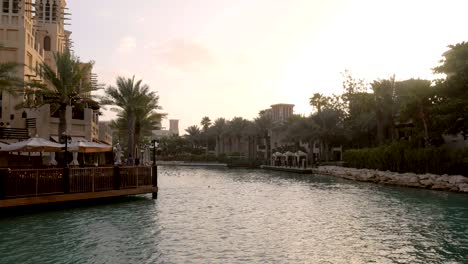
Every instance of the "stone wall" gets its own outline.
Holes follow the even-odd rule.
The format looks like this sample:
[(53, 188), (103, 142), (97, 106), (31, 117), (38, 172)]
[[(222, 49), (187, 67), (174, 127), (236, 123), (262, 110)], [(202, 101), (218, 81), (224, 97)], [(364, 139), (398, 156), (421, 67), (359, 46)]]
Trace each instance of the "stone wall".
[(315, 173), (328, 175), (356, 181), (372, 182), (377, 183), (395, 185), (428, 189), (461, 192), (468, 193), (468, 178), (460, 175), (451, 175), (443, 174), (445, 175), (428, 174), (399, 173), (387, 171), (381, 171), (369, 169), (359, 169), (334, 166), (320, 166), (312, 170)]

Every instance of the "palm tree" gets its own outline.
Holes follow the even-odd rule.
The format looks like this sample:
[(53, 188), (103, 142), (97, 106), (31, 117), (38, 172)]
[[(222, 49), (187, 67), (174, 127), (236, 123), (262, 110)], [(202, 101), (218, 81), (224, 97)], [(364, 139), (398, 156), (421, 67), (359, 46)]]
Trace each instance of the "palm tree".
[(40, 75), (46, 84), (37, 83), (31, 84), (31, 89), (25, 92), (34, 94), (39, 100), (35, 102), (35, 106), (50, 104), (51, 108), (51, 112), (57, 112), (59, 117), (58, 135), (59, 139), (66, 131), (67, 123), (66, 112), (67, 106), (82, 106), (87, 103), (96, 103), (90, 99), (90, 93), (98, 89), (85, 79), (90, 73), (92, 67), (92, 63), (81, 63), (78, 58), (73, 55), (69, 49), (65, 49), (63, 53), (56, 52), (54, 55), (55, 68), (45, 63), (40, 64)]
[(22, 87), (23, 83), (23, 81), (15, 75), (16, 68), (19, 64), (12, 62), (6, 62), (4, 63), (0, 63), (0, 91), (4, 91), (10, 93), (14, 93), (15, 89), (15, 88)]
[(246, 134), (246, 130), (249, 124), (248, 120), (245, 119), (241, 117), (234, 117), (229, 123), (229, 133), (236, 139), (237, 145), (237, 152), (241, 152), (241, 141), (242, 137)]
[(198, 144), (201, 133), (201, 132), (198, 126), (195, 125), (191, 126), (184, 130), (187, 132), (187, 139), (191, 142), (192, 146), (193, 150), (194, 149), (198, 148)]
[(213, 132), (213, 133), (216, 137), (216, 155), (218, 155), (222, 153), (224, 153), (224, 143), (222, 140), (223, 135), (226, 133), (227, 123), (225, 119), (223, 118), (220, 118), (216, 119), (212, 127), (210, 128)]
[[(127, 125), (127, 139), (128, 155), (133, 157), (135, 149), (135, 139), (140, 135), (136, 135), (137, 117), (143, 118), (145, 112), (150, 113), (157, 108), (158, 97), (154, 93), (149, 91), (149, 86), (145, 84), (142, 84), (142, 80), (135, 81), (135, 75), (131, 78), (126, 78), (119, 76), (116, 81), (116, 86), (110, 86), (105, 90), (106, 94), (101, 100), (101, 105), (113, 105), (119, 107), (114, 111), (123, 112), (122, 117), (126, 115)], [(147, 111), (142, 111), (145, 107)]]
[(203, 117), (200, 124), (201, 124), (203, 130), (203, 134), (205, 139), (206, 149), (206, 154), (208, 154), (208, 136), (207, 131), (208, 133), (208, 128), (210, 127), (211, 123), (210, 117), (206, 116), (204, 117)]
[(260, 112), (259, 117), (255, 118), (254, 121), (255, 126), (257, 131), (257, 134), (265, 141), (266, 149), (266, 159), (268, 165), (271, 159), (271, 146), (270, 135), (270, 131), (272, 128), (273, 124), (271, 119), (270, 116), (269, 116), (262, 112)]
[(377, 126), (377, 142), (379, 145), (383, 143), (387, 133), (384, 132), (388, 131), (391, 137), (393, 137), (393, 127), (394, 123), (393, 119), (394, 115), (394, 100), (393, 100), (395, 88), (395, 81), (394, 76), (388, 80), (384, 80), (374, 81), (371, 85), (372, 89), (374, 93), (375, 107)]
[(422, 125), (424, 141), (426, 146), (429, 144), (429, 110), (433, 105), (431, 99), (434, 93), (433, 89), (431, 89), (431, 82), (427, 80), (415, 79), (408, 80), (397, 83), (398, 92), (402, 100), (404, 101), (402, 107), (402, 118), (413, 118), (420, 121)]
[(323, 107), (324, 107), (328, 106), (330, 102), (330, 98), (319, 93), (315, 93), (310, 99), (310, 102), (309, 100), (310, 105), (316, 108), (318, 113), (320, 113)]

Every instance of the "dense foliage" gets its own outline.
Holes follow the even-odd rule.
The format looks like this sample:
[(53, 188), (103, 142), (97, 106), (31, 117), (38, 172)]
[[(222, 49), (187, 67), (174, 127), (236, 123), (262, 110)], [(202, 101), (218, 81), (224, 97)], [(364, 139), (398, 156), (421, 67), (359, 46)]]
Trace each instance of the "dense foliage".
[[(210, 119), (205, 117), (202, 122), (202, 130), (195, 126), (189, 128), (187, 138), (192, 144), (192, 148), (214, 149), (213, 142), (219, 142), (222, 135), (229, 135), (234, 143), (240, 144), (241, 140), (253, 136), (258, 138), (260, 142), (267, 142), (271, 131), (281, 132), (284, 143), (282, 147), (273, 150), (298, 150), (302, 142), (320, 148), (320, 160), (324, 161), (331, 160), (331, 147), (342, 146), (347, 149), (345, 160), (352, 166), (374, 168), (385, 170), (441, 173), (458, 172), (466, 165), (462, 154), (463, 150), (459, 151), (444, 146), (444, 136), (451, 135), (462, 137), (466, 140), (468, 135), (468, 42), (463, 42), (449, 47), (449, 51), (445, 52), (439, 66), (434, 68), (435, 73), (445, 74), (445, 78), (433, 81), (419, 79), (397, 80), (395, 76), (385, 79), (375, 80), (368, 84), (363, 80), (354, 78), (348, 70), (344, 72), (343, 91), (341, 95), (328, 96), (318, 93), (313, 94), (309, 99), (309, 103), (315, 111), (309, 116), (292, 115), (285, 123), (273, 124), (262, 112), (253, 122), (236, 116), (233, 120), (219, 119), (212, 125)], [(265, 143), (261, 148), (271, 153), (272, 147)]]

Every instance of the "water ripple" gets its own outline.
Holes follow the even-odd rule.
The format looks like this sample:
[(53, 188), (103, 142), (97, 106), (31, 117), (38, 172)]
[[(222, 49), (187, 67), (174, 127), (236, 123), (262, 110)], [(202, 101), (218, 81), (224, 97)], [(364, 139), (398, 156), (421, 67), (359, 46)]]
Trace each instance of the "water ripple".
[(160, 171), (160, 191), (158, 201), (153, 201), (150, 196), (123, 199), (112, 204), (90, 206), (0, 218), (0, 263), (235, 263), (468, 263), (468, 197), (463, 195), (352, 182), (323, 176), (295, 175), (286, 173), (243, 170), (162, 167)]

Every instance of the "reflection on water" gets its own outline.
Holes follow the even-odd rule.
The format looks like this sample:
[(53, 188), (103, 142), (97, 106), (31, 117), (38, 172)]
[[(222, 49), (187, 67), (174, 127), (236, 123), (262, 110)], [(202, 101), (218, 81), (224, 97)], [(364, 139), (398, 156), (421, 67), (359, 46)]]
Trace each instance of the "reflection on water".
[(322, 176), (299, 175), (269, 171), (192, 168), (162, 167), (160, 171), (160, 191), (157, 201), (150, 200), (150, 196), (122, 199), (116, 203), (104, 204), (0, 218), (0, 263), (6, 263), (262, 263), (461, 263), (468, 262), (468, 199), (467, 195), (386, 186), (354, 182)]

